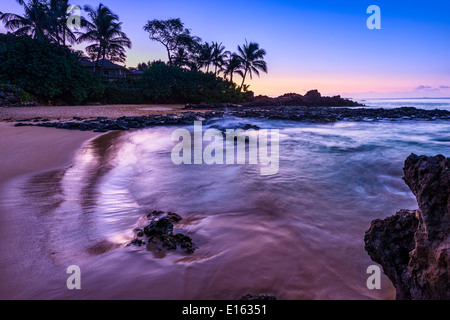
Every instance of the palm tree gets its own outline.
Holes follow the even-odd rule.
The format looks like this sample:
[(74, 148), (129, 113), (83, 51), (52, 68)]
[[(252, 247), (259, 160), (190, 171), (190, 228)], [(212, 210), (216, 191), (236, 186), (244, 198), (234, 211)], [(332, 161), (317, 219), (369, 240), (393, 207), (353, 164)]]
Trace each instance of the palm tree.
[(259, 48), (259, 43), (252, 42), (248, 43), (246, 39), (246, 43), (242, 47), (238, 45), (238, 56), (242, 59), (243, 67), (244, 72), (242, 78), (243, 78), (242, 83), (240, 87), (242, 89), (244, 85), (247, 74), (251, 77), (249, 78), (252, 79), (254, 73), (260, 77), (260, 71), (267, 73), (268, 71), (266, 62), (263, 59), (266, 54), (266, 50)]
[(215, 68), (214, 73), (216, 76), (218, 72), (223, 71), (223, 67), (225, 63), (225, 59), (229, 56), (230, 52), (229, 51), (225, 51), (225, 47), (221, 45), (223, 44), (222, 43), (212, 42), (212, 47), (211, 62)]
[(12, 30), (15, 35), (23, 35), (27, 34), (35, 38), (44, 38), (47, 34), (48, 18), (47, 14), (48, 8), (46, 3), (38, 0), (32, 0), (27, 3), (23, 0), (16, 0), (24, 9), (24, 16), (12, 13), (1, 13), (0, 19), (4, 24), (6, 29)]
[(84, 9), (88, 14), (90, 21), (86, 20), (82, 20), (82, 25), (86, 30), (86, 32), (81, 34), (77, 40), (77, 42), (87, 41), (94, 43), (86, 47), (86, 50), (96, 62), (95, 69), (97, 71), (99, 60), (102, 59), (100, 71), (100, 78), (102, 77), (104, 62), (106, 58), (115, 62), (124, 62), (126, 57), (125, 54), (125, 48), (131, 48), (131, 41), (121, 29), (121, 22), (118, 22), (119, 17), (108, 8), (100, 3), (97, 9), (85, 5)]
[(242, 71), (244, 66), (243, 67), (243, 62), (241, 58), (238, 54), (234, 53), (233, 52), (225, 62), (224, 75), (225, 77), (230, 76), (230, 81), (233, 82), (233, 77), (234, 73), (238, 73), (241, 77), (245, 77)]
[(12, 13), (0, 13), (0, 18), (4, 23), (6, 28), (11, 30), (18, 36), (26, 34), (30, 35), (34, 38), (46, 38), (65, 47), (67, 42), (72, 43), (76, 42), (76, 37), (67, 25), (67, 20), (69, 17), (70, 12), (67, 12), (69, 7), (68, 0), (55, 0), (45, 1), (33, 0), (26, 2), (23, 0), (16, 0), (24, 9), (24, 16)]
[(59, 44), (65, 47), (67, 41), (71, 44), (76, 42), (76, 36), (68, 26), (67, 22), (70, 16), (70, 11), (68, 12), (70, 6), (67, 0), (50, 0), (48, 10), (48, 25), (49, 33), (53, 40)]
[(182, 67), (191, 65), (190, 64), (190, 60), (189, 53), (183, 48), (178, 48), (178, 49), (174, 54), (172, 57), (172, 64), (175, 66)]
[(206, 67), (206, 72), (208, 73), (209, 72), (209, 68), (212, 62), (213, 58), (213, 45), (208, 43), (209, 42), (205, 42), (205, 43), (200, 45), (198, 49), (199, 52), (197, 60), (198, 60), (198, 65), (201, 67)]

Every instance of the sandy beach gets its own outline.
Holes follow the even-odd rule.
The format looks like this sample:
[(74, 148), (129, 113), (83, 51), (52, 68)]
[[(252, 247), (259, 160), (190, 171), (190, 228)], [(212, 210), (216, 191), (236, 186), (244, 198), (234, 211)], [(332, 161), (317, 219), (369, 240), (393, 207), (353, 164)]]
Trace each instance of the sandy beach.
[(87, 118), (105, 117), (112, 118), (116, 118), (124, 116), (141, 116), (155, 114), (167, 114), (183, 112), (184, 105), (85, 105), (83, 106), (46, 106), (24, 107), (20, 107), (0, 108), (0, 120), (13, 120), (28, 119), (36, 117), (46, 118), (52, 120), (70, 120), (74, 117)]
[[(9, 123), (0, 123), (0, 163), (2, 170), (0, 170), (0, 234), (3, 239), (9, 239), (0, 244), (0, 266), (1, 272), (0, 281), (2, 285), (0, 292), (0, 299), (11, 299), (28, 297), (23, 291), (24, 281), (39, 282), (40, 267), (45, 269), (47, 273), (55, 272), (47, 267), (53, 264), (47, 257), (41, 256), (42, 260), (38, 263), (34, 263), (41, 253), (36, 244), (40, 230), (33, 228), (33, 220), (28, 211), (14, 212), (5, 209), (6, 199), (5, 193), (9, 191), (8, 187), (12, 181), (19, 180), (24, 177), (69, 166), (76, 151), (86, 142), (98, 136), (98, 133), (88, 132), (74, 132), (49, 128), (30, 127), (18, 128)], [(30, 278), (20, 277), (21, 272), (30, 272)], [(22, 259), (27, 255), (31, 260)]]
[(10, 123), (0, 122), (0, 150), (2, 150), (0, 157), (0, 164), (2, 168), (0, 172), (0, 186), (4, 184), (12, 178), (26, 174), (57, 168), (69, 164), (75, 151), (86, 141), (99, 135), (98, 133), (88, 132), (73, 132), (51, 128), (31, 127), (15, 127)]

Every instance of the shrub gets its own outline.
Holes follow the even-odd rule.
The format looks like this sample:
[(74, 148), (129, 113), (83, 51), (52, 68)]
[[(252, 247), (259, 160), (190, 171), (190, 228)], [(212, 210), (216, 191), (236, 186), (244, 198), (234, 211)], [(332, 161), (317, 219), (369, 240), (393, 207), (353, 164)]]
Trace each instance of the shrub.
[(1, 81), (10, 83), (18, 86), (40, 100), (45, 101), (53, 99), (61, 99), (67, 102), (81, 103), (91, 100), (98, 100), (103, 94), (103, 86), (98, 79), (82, 67), (78, 60), (77, 56), (68, 49), (52, 43), (45, 39), (33, 39), (28, 36), (22, 36), (18, 37), (11, 34), (0, 34), (0, 42), (3, 48), (0, 52), (0, 67)]
[(204, 73), (200, 71), (189, 70), (159, 62), (153, 62), (144, 73), (138, 83), (147, 102), (156, 103), (197, 103), (204, 102), (208, 103), (217, 102), (232, 102), (239, 101), (242, 96), (235, 84), (231, 82), (216, 76), (212, 73)]
[(103, 101), (108, 104), (142, 104), (146, 102), (146, 100), (144, 96), (141, 88), (137, 85), (135, 80), (129, 79), (125, 79), (105, 84), (104, 98)]

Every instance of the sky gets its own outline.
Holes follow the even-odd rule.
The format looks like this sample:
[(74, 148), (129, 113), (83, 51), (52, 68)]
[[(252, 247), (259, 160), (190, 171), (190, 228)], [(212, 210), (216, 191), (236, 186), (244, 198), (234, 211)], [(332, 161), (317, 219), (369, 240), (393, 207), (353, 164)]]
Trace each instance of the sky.
[[(339, 95), (351, 98), (381, 98), (450, 97), (450, 0), (428, 1), (357, 0), (347, 1), (324, 0), (306, 1), (282, 0), (277, 1), (261, 0), (236, 1), (194, 0), (151, 1), (135, 0), (73, 0), (72, 4), (82, 7), (86, 5), (97, 6), (101, 2), (119, 15), (123, 30), (134, 44), (127, 52), (126, 67), (134, 67), (140, 62), (156, 60), (167, 60), (166, 51), (162, 45), (149, 39), (143, 27), (148, 20), (158, 19), (179, 18), (192, 33), (205, 41), (222, 42), (226, 49), (233, 52), (247, 40), (256, 42), (268, 52), (265, 58), (270, 72), (247, 82), (254, 93), (274, 96), (291, 92), (303, 94), (312, 89), (317, 89), (324, 95)], [(366, 22), (371, 16), (366, 9), (371, 5), (377, 5), (381, 10), (381, 29), (369, 30)], [(15, 0), (1, 0), (0, 11), (23, 14), (22, 10)], [(87, 44), (76, 47), (82, 50)], [(2, 25), (0, 32), (6, 32)]]

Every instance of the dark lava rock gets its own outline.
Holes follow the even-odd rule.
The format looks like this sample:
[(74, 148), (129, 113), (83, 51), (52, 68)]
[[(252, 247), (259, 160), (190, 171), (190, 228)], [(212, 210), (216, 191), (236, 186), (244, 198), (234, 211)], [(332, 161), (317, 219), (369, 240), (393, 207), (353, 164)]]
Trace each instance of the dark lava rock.
[(277, 300), (277, 298), (276, 297), (271, 295), (262, 294), (256, 295), (248, 294), (246, 295), (241, 297), (239, 300), (250, 300), (248, 301), (255, 300), (273, 300)]
[(145, 235), (150, 236), (148, 237), (157, 235), (159, 236), (168, 235), (172, 235), (173, 229), (173, 224), (169, 219), (165, 218), (162, 218), (155, 221), (152, 221), (149, 225), (144, 228), (144, 231)]
[(394, 216), (381, 220), (374, 220), (365, 234), (365, 248), (372, 260), (382, 265), (384, 272), (396, 287), (396, 299), (412, 299), (423, 300), (450, 299), (450, 159), (440, 155), (430, 157), (411, 154), (405, 161), (403, 179), (417, 198), (419, 210), (401, 210)]
[(318, 99), (322, 98), (322, 97), (318, 90), (314, 89), (316, 90), (311, 90), (307, 92), (304, 96), (305, 98), (312, 99)]
[[(204, 121), (211, 124), (211, 128), (216, 128), (225, 133), (226, 129), (236, 129), (240, 128), (244, 130), (253, 129), (260, 130), (258, 126), (240, 123), (226, 128), (218, 122), (226, 115), (241, 118), (252, 118), (297, 121), (315, 123), (327, 123), (339, 121), (378, 121), (382, 120), (399, 121), (419, 121), (450, 120), (450, 111), (444, 110), (428, 110), (406, 107), (390, 109), (356, 108), (349, 108), (341, 106), (355, 106), (352, 101), (340, 98), (339, 96), (317, 98), (321, 94), (313, 92), (303, 96), (296, 94), (287, 94), (275, 99), (267, 97), (262, 99), (268, 100), (262, 103), (255, 96), (256, 106), (220, 105), (209, 108), (222, 108), (222, 110), (215, 109), (208, 111), (207, 106), (201, 106), (202, 112), (187, 112), (177, 115), (173, 114), (126, 117), (120, 117), (116, 119), (110, 119), (103, 117), (94, 118), (80, 122), (51, 122), (47, 119), (34, 123), (34, 119), (26, 119), (18, 120), (15, 126), (40, 126), (74, 130), (101, 132), (106, 132), (112, 130), (128, 130), (136, 128), (143, 128), (162, 125), (191, 125), (195, 121)], [(196, 109), (193, 105), (188, 107)]]
[(187, 253), (193, 253), (196, 248), (190, 237), (180, 233), (173, 235), (174, 224), (182, 220), (182, 218), (177, 214), (169, 211), (166, 215), (162, 216), (166, 212), (160, 211), (153, 211), (146, 216), (150, 219), (150, 223), (142, 229), (135, 229), (135, 237), (131, 242), (131, 244), (139, 246), (147, 244), (155, 245), (158, 251), (163, 250), (160, 248), (165, 248), (168, 250), (174, 250), (180, 247)]
[(166, 218), (170, 220), (170, 221), (174, 223), (177, 222), (178, 222), (182, 220), (181, 216), (180, 216), (177, 214), (172, 212), (168, 212), (166, 216)]
[(251, 101), (241, 104), (245, 107), (270, 106), (296, 106), (321, 107), (344, 106), (352, 107), (355, 106), (363, 106), (363, 105), (351, 100), (342, 98), (340, 96), (326, 97), (322, 97), (318, 90), (310, 90), (303, 96), (299, 94), (294, 93), (290, 93), (279, 96), (275, 98), (271, 98), (267, 96), (255, 96)]
[(241, 129), (245, 131), (250, 130), (248, 129), (259, 130), (261, 129), (259, 126), (250, 124), (248, 123), (242, 124), (244, 123), (238, 123), (230, 125), (228, 124), (225, 126), (219, 123), (217, 123), (209, 126), (209, 128), (216, 129), (218, 129), (222, 134), (226, 134), (226, 131), (229, 130), (234, 130)]
[(174, 238), (177, 245), (178, 243), (183, 250), (184, 248), (186, 252), (189, 253), (193, 253), (195, 249), (194, 245), (193, 247), (192, 239), (188, 236), (181, 234), (177, 234), (172, 238)]

